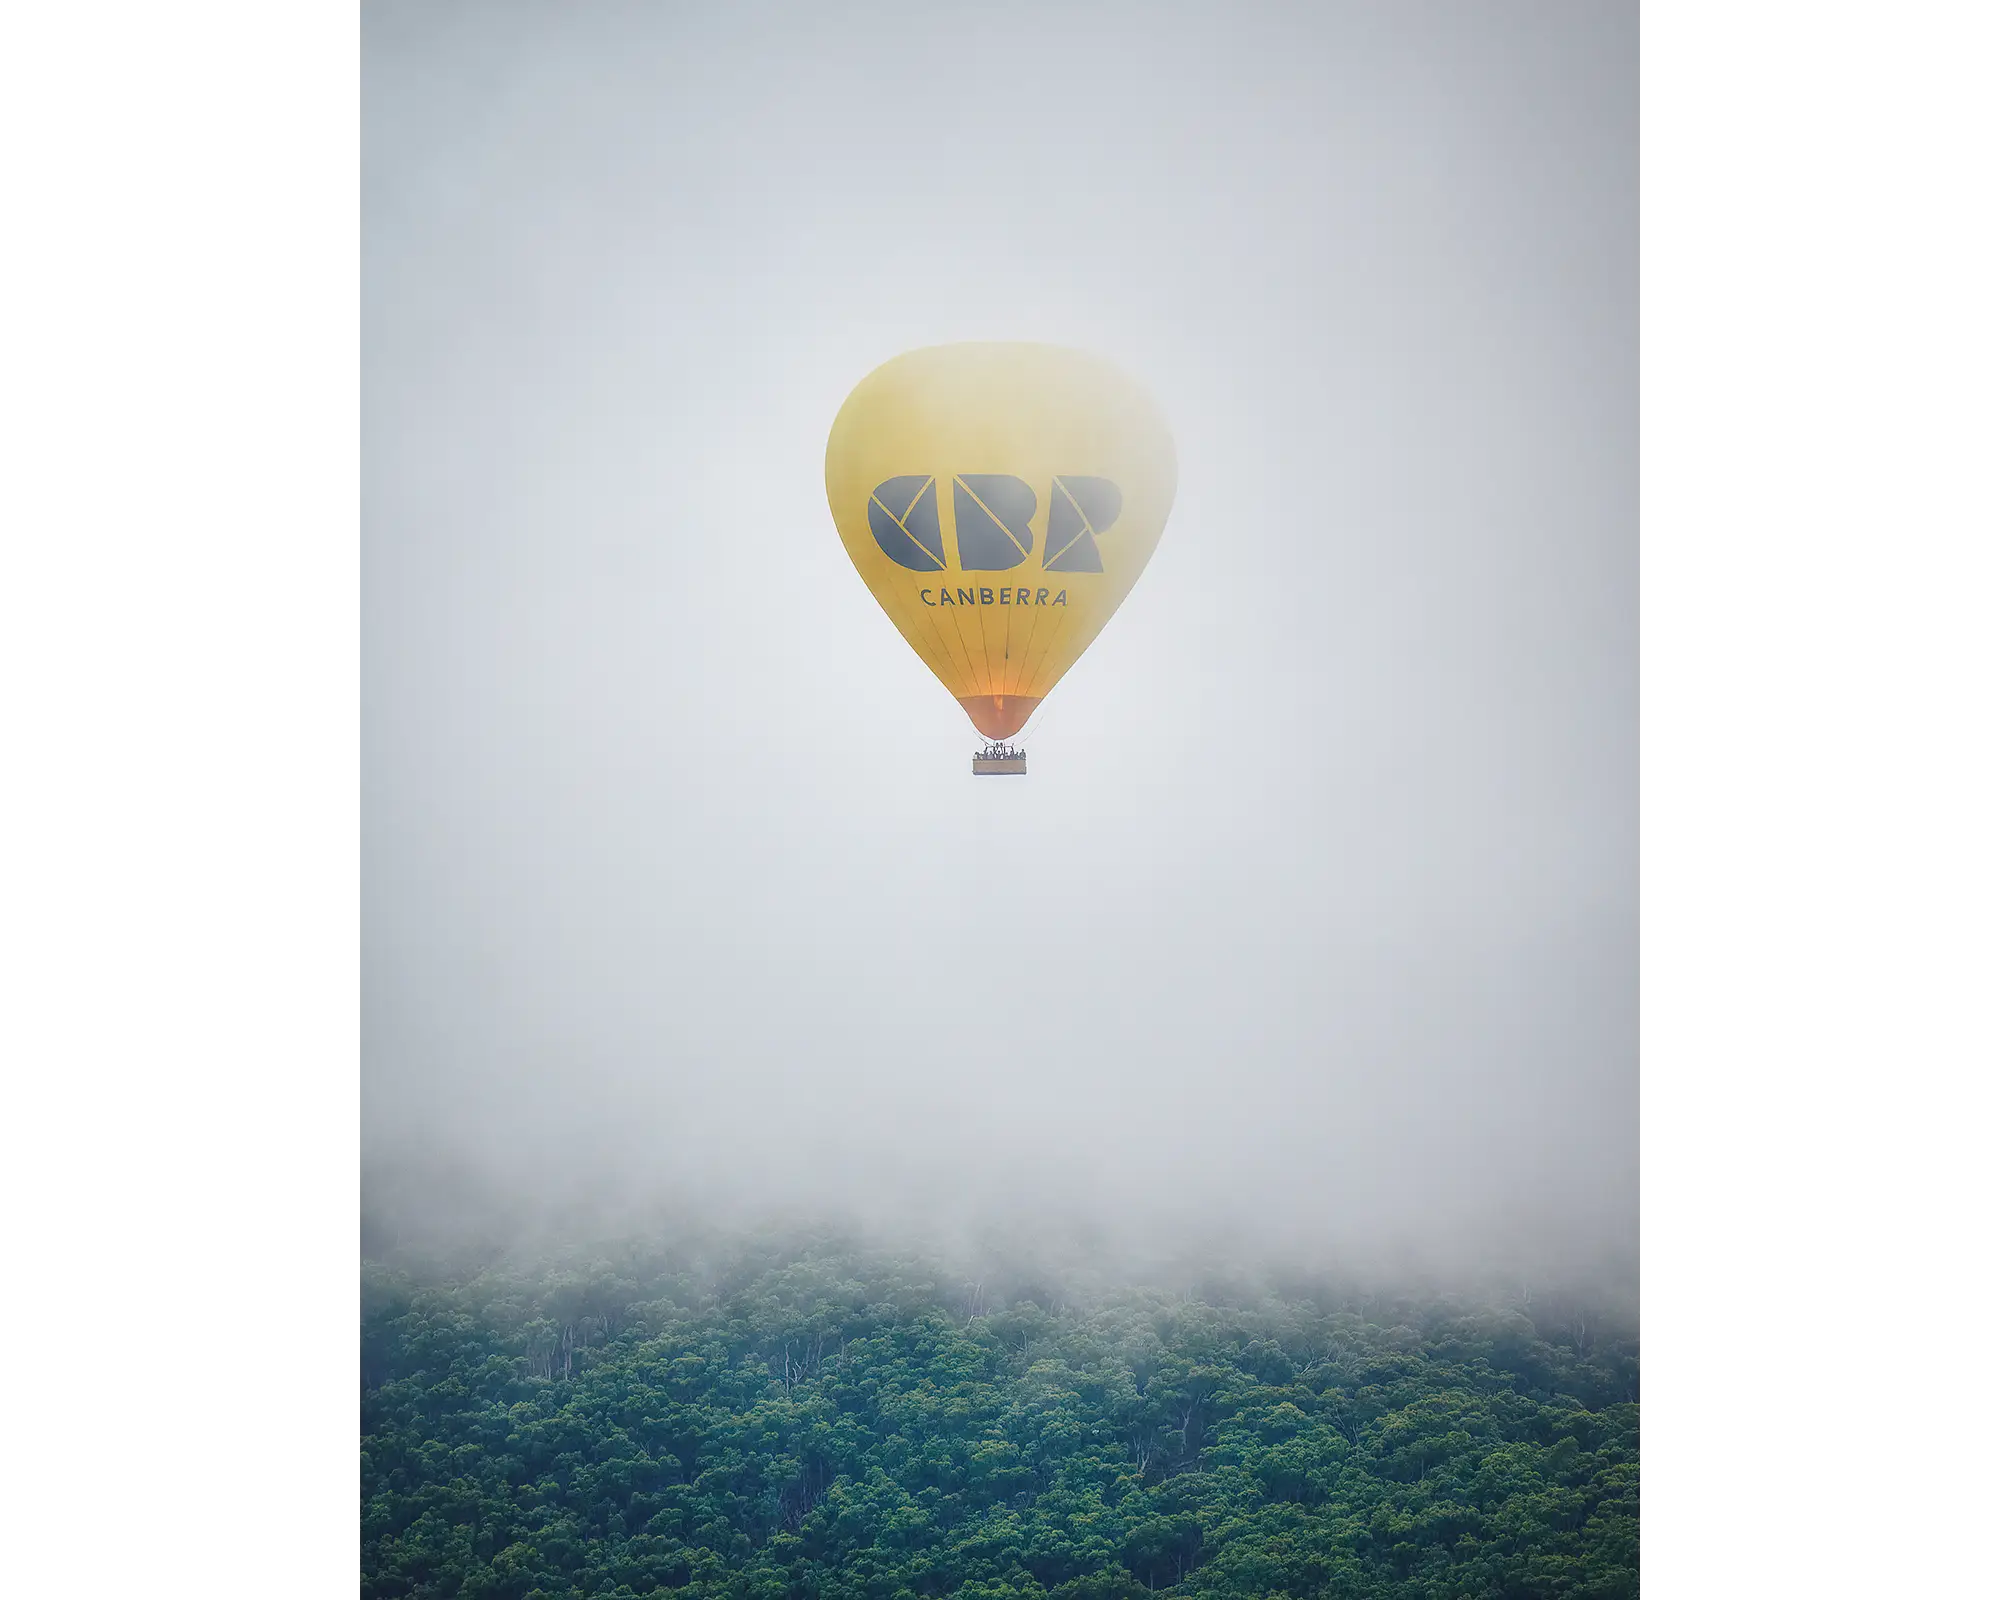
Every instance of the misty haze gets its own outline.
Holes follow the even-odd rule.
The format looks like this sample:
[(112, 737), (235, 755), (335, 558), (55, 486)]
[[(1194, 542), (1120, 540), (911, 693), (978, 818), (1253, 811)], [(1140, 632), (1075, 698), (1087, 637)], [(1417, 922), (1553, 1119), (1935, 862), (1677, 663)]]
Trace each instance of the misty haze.
[[(1632, 19), (1619, 9), (1373, 7), (1155, 18), (1146, 9), (939, 12), (373, 7), (364, 73), (365, 1141), (369, 1163), (464, 1170), (526, 1195), (598, 1187), (901, 1218), (1024, 1207), (1166, 1228), (1219, 1220), (1364, 1244), (1630, 1247), (1636, 1219), (1636, 132)], [(1149, 387), (1176, 434), (1181, 490), (1158, 553), (1119, 616), (1047, 702), (1027, 783), (982, 786), (965, 772), (977, 736), (870, 601), (834, 537), (821, 478), (826, 428), (852, 384), (900, 349), (967, 338), (1030, 338), (1102, 351)]]
[[(811, 1238), (942, 1261), (940, 1313), (979, 1336), (1022, 1284), (1027, 1331), (990, 1337), (1031, 1366), (1063, 1272), (1188, 1294), (1202, 1271), (1339, 1274), (1342, 1282), (1504, 1287), (1499, 1339), (1559, 1285), (1629, 1301), (1637, 1258), (1637, 10), (1626, 6), (697, 6), (369, 4), (363, 31), (363, 1252), (385, 1259), (447, 1241), (666, 1251), (631, 1303), (712, 1306)], [(977, 733), (874, 602), (836, 537), (824, 483), (828, 428), (851, 389), (900, 351), (970, 340), (1029, 340), (1101, 354), (1146, 389), (1172, 432), (1179, 489), (1151, 565), (1023, 733), (1027, 778), (974, 779)], [(1362, 1395), (1366, 1350), (1456, 1349), (1429, 1313), (1356, 1300), (1232, 1344), (1259, 1381)], [(646, 1580), (670, 1587), (750, 1570), (867, 1476), (800, 1457), (740, 1531)], [(551, 1396), (579, 1380), (572, 1347), (696, 1335), (586, 1297), (506, 1346)], [(1161, 1503), (1116, 1550), (1118, 1582), (1160, 1588), (1223, 1572), (1214, 1517)], [(1149, 1495), (1218, 1460), (1196, 1398), (1119, 1457)], [(1535, 1393), (1617, 1410), (1637, 1389), (1581, 1332)], [(783, 1329), (755, 1357), (789, 1395), (803, 1350), (863, 1349), (861, 1324)], [(903, 1268), (838, 1267), (826, 1305), (903, 1304)], [(473, 1521), (463, 1560), (498, 1573), (510, 1539)], [(1327, 1422), (1333, 1452), (1368, 1448), (1366, 1406)], [(1245, 1592), (1321, 1592), (1304, 1579), (1241, 1577)], [(1160, 1360), (1123, 1343), (1137, 1396)], [(1036, 1582), (1097, 1582), (1083, 1557)], [(374, 1593), (445, 1594), (412, 1575)]]

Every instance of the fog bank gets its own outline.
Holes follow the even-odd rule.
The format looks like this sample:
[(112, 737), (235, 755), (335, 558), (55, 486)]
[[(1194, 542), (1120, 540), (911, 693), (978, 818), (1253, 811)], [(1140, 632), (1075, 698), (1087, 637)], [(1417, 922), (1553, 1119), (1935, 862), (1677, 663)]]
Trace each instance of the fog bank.
[[(1018, 1235), (1134, 1252), (1190, 1241), (1318, 1259), (1567, 1264), (1630, 1260), (1637, 1220), (1637, 14), (1628, 6), (582, 8), (410, 3), (363, 8), (363, 1141), (373, 1227), (517, 1226), (568, 1215), (839, 1224), (913, 1236)], [(1101, 351), (1147, 385), (1174, 430), (1181, 490), (1157, 553), (1124, 608), (1027, 730), (1028, 779), (973, 780), (965, 718), (875, 608), (835, 537), (821, 482), (826, 429), (851, 386), (900, 349), (972, 338), (1031, 338)]]

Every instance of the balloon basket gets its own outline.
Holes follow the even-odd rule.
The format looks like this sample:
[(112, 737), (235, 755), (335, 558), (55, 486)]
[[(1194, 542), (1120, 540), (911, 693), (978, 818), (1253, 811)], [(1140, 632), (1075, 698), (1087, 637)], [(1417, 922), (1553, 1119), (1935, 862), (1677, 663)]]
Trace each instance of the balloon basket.
[(975, 753), (972, 763), (973, 775), (1026, 775), (1026, 751), (1003, 743), (994, 743)]

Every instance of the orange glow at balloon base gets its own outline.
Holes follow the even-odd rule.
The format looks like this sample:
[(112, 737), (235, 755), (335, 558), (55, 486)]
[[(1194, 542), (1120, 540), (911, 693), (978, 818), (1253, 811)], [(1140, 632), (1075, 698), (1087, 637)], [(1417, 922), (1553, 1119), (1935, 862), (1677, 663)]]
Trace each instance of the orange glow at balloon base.
[(959, 703), (963, 706), (976, 729), (990, 740), (1003, 740), (1020, 731), (1043, 697), (1000, 694), (960, 697)]

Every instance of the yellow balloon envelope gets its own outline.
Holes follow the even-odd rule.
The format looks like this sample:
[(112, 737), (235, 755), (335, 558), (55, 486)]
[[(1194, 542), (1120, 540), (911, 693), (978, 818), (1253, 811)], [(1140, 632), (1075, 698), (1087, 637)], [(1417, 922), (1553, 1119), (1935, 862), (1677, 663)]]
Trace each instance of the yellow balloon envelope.
[(1123, 601), (1156, 547), (1175, 495), (1176, 469), (1172, 440), (1158, 410), (1131, 380), (1099, 358), (1036, 344), (984, 343), (923, 348), (900, 355), (864, 378), (843, 404), (829, 436), (825, 468), (829, 505), (845, 548), (866, 585), (909, 643), (990, 740), (1010, 738), (1081, 655)]

